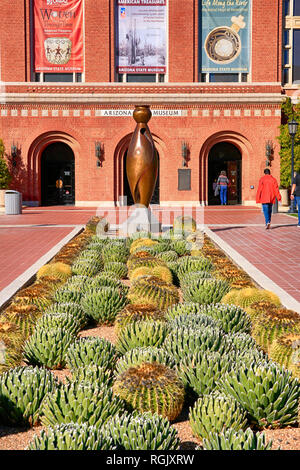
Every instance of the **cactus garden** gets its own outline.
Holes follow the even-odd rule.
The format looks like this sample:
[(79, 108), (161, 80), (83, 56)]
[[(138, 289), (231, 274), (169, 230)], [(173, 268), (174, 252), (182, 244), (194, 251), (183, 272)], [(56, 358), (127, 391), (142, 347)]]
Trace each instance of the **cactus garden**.
[(278, 430), (295, 430), (299, 427), (300, 377), (300, 315), (283, 307), (276, 294), (261, 289), (197, 228), (193, 219), (184, 224), (178, 219), (170, 231), (156, 236), (141, 232), (126, 239), (95, 235), (95, 227), (99, 219), (88, 223), (83, 232), (65, 246), (51, 262), (41, 268), (32, 284), (19, 291), (0, 315), (0, 448), (2, 435), (16, 434), (26, 440), (23, 450), (262, 450), (278, 449), (271, 443)]

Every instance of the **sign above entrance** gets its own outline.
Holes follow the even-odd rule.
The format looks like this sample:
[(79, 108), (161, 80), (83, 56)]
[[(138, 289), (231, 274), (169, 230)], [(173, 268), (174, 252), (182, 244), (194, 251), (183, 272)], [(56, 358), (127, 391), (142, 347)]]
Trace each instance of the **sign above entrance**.
[(83, 0), (34, 0), (34, 23), (35, 27), (34, 31), (35, 37), (35, 72), (71, 73), (83, 71)]
[[(109, 117), (132, 117), (133, 115), (133, 110), (131, 109), (102, 109), (96, 111), (96, 115), (99, 116), (104, 117), (102, 116)], [(151, 113), (152, 111), (152, 117), (158, 116), (159, 117), (177, 117), (184, 116), (185, 114), (185, 110), (175, 109), (164, 109), (158, 110), (160, 109), (153, 110), (152, 108)]]

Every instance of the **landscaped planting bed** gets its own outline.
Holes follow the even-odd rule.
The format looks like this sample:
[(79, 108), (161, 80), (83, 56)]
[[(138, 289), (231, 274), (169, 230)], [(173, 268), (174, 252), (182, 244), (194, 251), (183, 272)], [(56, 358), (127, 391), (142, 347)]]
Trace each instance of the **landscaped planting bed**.
[(194, 222), (176, 220), (174, 229), (155, 238), (146, 233), (138, 233), (127, 239), (96, 236), (95, 229), (99, 219), (95, 218), (87, 225), (85, 231), (64, 247), (58, 255), (38, 272), (37, 279), (31, 286), (21, 290), (0, 316), (0, 341), (3, 357), (0, 366), (0, 449), (138, 450), (267, 449), (299, 449), (298, 407), (300, 396), (300, 370), (298, 354), (300, 342), (300, 317), (294, 312), (284, 308), (275, 294), (261, 289), (206, 237), (197, 231)]

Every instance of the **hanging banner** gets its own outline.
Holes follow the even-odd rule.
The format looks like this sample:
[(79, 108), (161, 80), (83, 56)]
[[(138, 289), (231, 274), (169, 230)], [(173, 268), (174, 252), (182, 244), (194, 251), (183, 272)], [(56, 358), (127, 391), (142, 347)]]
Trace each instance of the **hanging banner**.
[(250, 55), (251, 7), (251, 0), (199, 0), (202, 5), (202, 64), (201, 68), (203, 73), (211, 72), (220, 73), (245, 73), (249, 72)]
[(83, 0), (34, 0), (34, 21), (35, 43), (35, 72), (41, 72), (67, 73), (78, 72), (83, 72)]
[(155, 73), (166, 74), (166, 48), (167, 26), (167, 11), (166, 0), (117, 0), (117, 4), (118, 14), (116, 54), (117, 73)]

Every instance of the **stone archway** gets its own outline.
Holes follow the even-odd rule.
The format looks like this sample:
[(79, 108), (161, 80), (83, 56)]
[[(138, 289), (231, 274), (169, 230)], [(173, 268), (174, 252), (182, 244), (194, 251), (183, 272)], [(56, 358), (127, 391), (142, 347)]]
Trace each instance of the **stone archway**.
[[(42, 199), (41, 182), (41, 161), (44, 150), (51, 144), (57, 143), (59, 142), (67, 145), (73, 151), (75, 163), (78, 158), (80, 147), (78, 141), (72, 136), (66, 133), (58, 131), (50, 131), (39, 136), (34, 140), (29, 149), (27, 162), (28, 174), (28, 190), (29, 200), (36, 201), (41, 205)], [(76, 200), (76, 193), (75, 198)]]
[[(203, 206), (208, 204), (208, 167), (209, 157), (211, 150), (216, 144), (221, 143), (228, 143), (233, 145), (240, 153), (243, 164), (245, 166), (249, 160), (250, 156), (253, 152), (252, 146), (251, 145), (247, 138), (246, 138), (241, 134), (235, 132), (229, 131), (221, 131), (209, 137), (204, 143), (201, 149), (200, 154), (200, 165), (199, 186), (200, 202)], [(241, 186), (243, 186), (243, 176), (242, 181)]]

